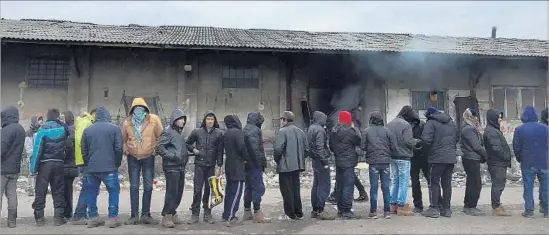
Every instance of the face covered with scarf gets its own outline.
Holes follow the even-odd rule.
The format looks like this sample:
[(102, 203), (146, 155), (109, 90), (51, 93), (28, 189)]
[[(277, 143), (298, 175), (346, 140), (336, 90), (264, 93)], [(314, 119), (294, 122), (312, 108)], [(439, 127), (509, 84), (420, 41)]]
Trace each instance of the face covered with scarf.
[(463, 114), (463, 118), (465, 122), (475, 128), (478, 132), (478, 133), (482, 135), (483, 131), (479, 121), (478, 114), (474, 111), (468, 108), (465, 111)]
[(135, 108), (134, 109), (132, 115), (132, 122), (134, 129), (134, 134), (138, 142), (141, 143), (142, 140), (141, 135), (141, 128), (144, 122), (145, 118), (147, 114), (146, 109), (143, 107), (139, 106)]

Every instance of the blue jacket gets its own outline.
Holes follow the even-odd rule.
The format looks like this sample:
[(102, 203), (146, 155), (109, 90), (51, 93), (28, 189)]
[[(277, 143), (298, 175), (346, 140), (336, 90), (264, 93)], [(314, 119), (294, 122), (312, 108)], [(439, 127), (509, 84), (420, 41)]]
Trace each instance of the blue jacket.
[(84, 130), (81, 142), (81, 150), (86, 173), (95, 173), (116, 172), (121, 165), (123, 150), (123, 144), (121, 131), (119, 127), (113, 124), (109, 123), (110, 119), (110, 112), (103, 106), (98, 106), (96, 110), (96, 122)]
[(32, 156), (31, 156), (29, 169), (31, 173), (38, 173), (38, 162), (57, 161), (63, 163), (65, 159), (66, 143), (69, 133), (68, 127), (58, 120), (48, 120), (41, 126), (37, 133), (34, 141), (33, 150)]
[(515, 129), (513, 140), (513, 149), (518, 162), (520, 162), (522, 169), (534, 167), (542, 169), (548, 169), (548, 141), (549, 127), (546, 126), (538, 122), (538, 117), (534, 108), (530, 106), (525, 108), (521, 118), (523, 124)]

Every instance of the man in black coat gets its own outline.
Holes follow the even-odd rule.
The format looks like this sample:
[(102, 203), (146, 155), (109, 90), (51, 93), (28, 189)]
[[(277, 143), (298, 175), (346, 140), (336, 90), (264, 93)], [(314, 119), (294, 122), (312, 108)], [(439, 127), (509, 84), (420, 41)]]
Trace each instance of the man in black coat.
[(176, 211), (181, 201), (185, 184), (185, 167), (188, 161), (188, 154), (185, 142), (181, 134), (186, 124), (187, 118), (183, 111), (179, 109), (174, 109), (171, 115), (170, 124), (163, 132), (158, 141), (157, 148), (157, 152), (162, 158), (162, 165), (166, 180), (166, 190), (164, 202), (164, 206), (162, 212), (162, 226), (169, 228), (173, 228), (177, 224), (181, 224), (182, 222), (177, 215)]
[(0, 211), (2, 206), (2, 199), (5, 194), (8, 201), (8, 215), (7, 226), (11, 228), (16, 227), (17, 209), (18, 205), (17, 192), (17, 182), (19, 175), (25, 139), (25, 130), (19, 123), (19, 113), (16, 107), (10, 106), (1, 111), (1, 122), (2, 126), (1, 133), (1, 162)]
[[(410, 175), (411, 173), (412, 194), (414, 206), (413, 213), (422, 213), (423, 211), (422, 189), (421, 188), (420, 173), (422, 173), (428, 183), (430, 178), (426, 151), (427, 147), (423, 148), (423, 144), (420, 140), (414, 147), (413, 156), (411, 160), (411, 166)], [(413, 139), (421, 139), (423, 129), (425, 122), (418, 119), (411, 122), (413, 135)]]
[(74, 116), (71, 111), (64, 111), (63, 114), (63, 120), (68, 129), (69, 133), (66, 143), (66, 157), (64, 161), (64, 179), (65, 183), (64, 190), (65, 205), (64, 214), (65, 219), (68, 220), (72, 218), (73, 206), (73, 186), (74, 180), (78, 175), (79, 173), (75, 163), (75, 137)]

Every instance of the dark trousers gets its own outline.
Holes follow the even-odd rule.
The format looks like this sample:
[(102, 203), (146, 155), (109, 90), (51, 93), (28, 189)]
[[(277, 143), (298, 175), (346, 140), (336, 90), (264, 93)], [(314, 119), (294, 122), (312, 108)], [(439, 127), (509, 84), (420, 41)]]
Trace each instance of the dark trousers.
[(240, 201), (242, 197), (244, 191), (245, 185), (245, 181), (227, 181), (225, 192), (224, 205), (224, 210), (222, 216), (223, 219), (229, 221), (235, 218), (240, 205)]
[(254, 211), (259, 211), (262, 198), (265, 192), (265, 186), (263, 180), (263, 173), (261, 169), (256, 167), (252, 167), (246, 170), (246, 177), (244, 197), (244, 208), (250, 211), (253, 203), (253, 207)]
[(481, 177), (480, 172), (480, 161), (467, 159), (462, 159), (463, 166), (466, 173), (466, 186), (464, 200), (464, 208), (476, 208), (481, 193), (482, 185)]
[(194, 183), (193, 194), (193, 200), (191, 206), (191, 210), (193, 215), (200, 215), (200, 206), (201, 202), (204, 209), (204, 215), (211, 215), (211, 211), (209, 207), (210, 187), (208, 179), (213, 176), (214, 176), (215, 172), (215, 167), (213, 166), (206, 167), (200, 166), (195, 165), (194, 180), (193, 185)]
[(294, 171), (292, 172), (287, 172), (279, 173), (279, 185), (281, 193), (283, 199), (284, 209), (285, 214), (292, 219), (301, 218), (303, 217), (302, 205), (300, 193), (300, 171)]
[(411, 172), (410, 170), (412, 189), (412, 195), (413, 199), (414, 207), (423, 209), (422, 192), (420, 180), (420, 173), (422, 173), (428, 183), (430, 179), (429, 170), (429, 166), (425, 159), (416, 159), (412, 158), (411, 163)]
[(48, 161), (39, 163), (39, 167), (38, 172), (36, 179), (35, 194), (35, 199), (31, 207), (35, 210), (35, 217), (43, 217), (43, 211), (45, 207), (47, 191), (48, 191), (48, 184), (51, 188), (51, 192), (53, 200), (54, 208), (54, 217), (63, 217), (65, 205), (64, 190), (65, 185), (64, 180), (64, 166), (63, 162), (59, 161)]
[[(358, 192), (359, 192), (359, 196), (364, 197), (368, 197), (368, 193), (366, 192), (365, 188), (361, 182), (356, 174), (354, 174), (355, 179), (354, 182), (354, 187), (356, 187)], [(336, 193), (338, 185), (337, 184), (337, 180), (334, 187), (334, 189), (331, 196), (337, 201), (337, 197)]]
[(498, 208), (501, 204), (501, 196), (506, 184), (506, 179), (507, 167), (503, 166), (492, 166), (488, 165), (488, 170), (490, 174), (492, 183), (491, 190), (491, 204), (493, 209), (494, 209)]
[[(452, 187), (451, 183), (454, 164), (429, 164), (430, 179), (429, 190), (430, 203), (430, 207), (438, 209), (449, 209), (451, 200), (452, 191)], [(441, 187), (442, 189), (442, 196), (441, 193)]]
[(370, 213), (377, 213), (378, 184), (381, 183), (381, 186), (383, 198), (383, 212), (390, 212), (390, 180), (391, 182), (390, 175), (390, 164), (373, 164), (369, 166), (370, 190), (370, 197), (371, 195), (370, 204)]
[(19, 177), (19, 174), (2, 174), (1, 176), (0, 193), (0, 212), (2, 209), (2, 200), (4, 195), (6, 195), (8, 208), (9, 211), (17, 210), (18, 206), (17, 191), (17, 181)]
[(348, 168), (336, 168), (336, 184), (338, 187), (336, 191), (337, 202), (337, 206), (340, 213), (346, 213), (351, 212), (352, 205), (354, 194), (354, 187), (355, 181), (357, 177), (354, 171), (354, 168), (350, 167)]
[(100, 186), (101, 182), (105, 185), (109, 195), (108, 202), (108, 214), (109, 218), (117, 218), (119, 210), (119, 202), (120, 186), (118, 176), (118, 172), (107, 172), (103, 173), (90, 173), (86, 178), (86, 187), (88, 187), (89, 193), (86, 198), (87, 198), (88, 215), (89, 219), (98, 218), (97, 198), (99, 194)]
[(73, 185), (75, 177), (64, 176), (64, 198), (65, 202), (64, 217), (67, 218), (72, 218), (73, 206)]
[(178, 208), (182, 199), (185, 183), (185, 171), (165, 171), (166, 185), (166, 189), (164, 201), (164, 206), (162, 210), (162, 216), (169, 215), (175, 215)]
[(131, 217), (135, 217), (139, 215), (139, 194), (140, 182), (141, 174), (143, 177), (143, 184), (142, 207), (142, 215), (146, 215), (150, 216), (150, 209), (152, 194), (153, 187), (152, 185), (154, 177), (154, 156), (146, 157), (148, 158), (138, 160), (138, 159), (132, 156), (128, 155), (127, 159), (128, 165), (128, 170), (130, 181), (130, 193), (131, 213)]
[(324, 211), (325, 203), (330, 193), (331, 182), (330, 173), (330, 169), (328, 168), (326, 169), (319, 160), (313, 160), (313, 184), (311, 192), (311, 200), (313, 211), (320, 213)]

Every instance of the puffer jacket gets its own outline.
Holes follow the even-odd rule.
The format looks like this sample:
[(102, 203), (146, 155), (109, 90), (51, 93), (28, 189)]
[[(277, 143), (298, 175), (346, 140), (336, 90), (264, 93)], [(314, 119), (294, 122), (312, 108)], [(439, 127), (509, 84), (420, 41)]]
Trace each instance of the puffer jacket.
[(172, 111), (171, 117), (171, 121), (170, 125), (164, 130), (158, 141), (157, 149), (157, 153), (162, 157), (162, 165), (164, 172), (179, 171), (184, 171), (188, 160), (188, 153), (184, 139), (182, 136), (182, 131), (184, 127), (177, 126), (175, 122), (180, 119), (184, 119), (186, 124), (187, 120), (187, 117), (182, 110), (176, 109)]
[[(412, 161), (419, 162), (424, 163), (422, 162), (427, 162), (427, 155), (426, 150), (428, 149), (427, 147), (423, 148), (423, 144), (424, 145), (422, 141), (417, 141), (416, 145), (414, 146), (413, 155)], [(425, 123), (424, 121), (418, 120), (417, 121), (412, 123), (413, 138), (420, 140), (421, 140), (421, 137)]]
[(65, 123), (67, 126), (68, 132), (68, 136), (66, 142), (66, 157), (64, 161), (64, 173), (66, 177), (74, 177), (78, 176), (78, 171), (77, 167), (75, 163), (75, 135), (74, 116), (71, 111), (65, 111), (63, 113), (65, 117)]
[(428, 163), (435, 164), (439, 163), (442, 164), (453, 164), (457, 163), (457, 158), (456, 160), (457, 152), (456, 145), (458, 141), (460, 132), (458, 130), (454, 121), (450, 117), (450, 116), (442, 112), (439, 111), (427, 116), (427, 122), (425, 123), (421, 138), (424, 143), (424, 147), (428, 147), (427, 154), (427, 159)]
[(486, 114), (487, 125), (484, 132), (483, 136), (486, 150), (487, 154), (487, 165), (510, 167), (511, 165), (511, 154), (510, 149), (506, 140), (503, 134), (500, 129), (500, 125), (498, 119), (503, 113), (499, 111), (494, 109), (489, 109)]
[(548, 138), (549, 128), (545, 125), (537, 122), (537, 115), (535, 109), (532, 107), (526, 107), (522, 115), (521, 120), (523, 124), (515, 129), (513, 140), (513, 148), (517, 161), (521, 163), (521, 169), (527, 169), (533, 167), (546, 170), (548, 169)]
[(224, 122), (227, 128), (224, 134), (223, 138), (225, 151), (226, 155), (225, 164), (225, 171), (226, 177), (228, 181), (245, 181), (246, 177), (245, 166), (248, 159), (248, 156), (244, 140), (244, 134), (242, 131), (242, 125), (237, 115), (229, 115), (224, 118)]
[[(122, 127), (122, 134), (124, 145), (124, 152), (127, 152), (131, 156), (137, 159), (144, 159), (150, 157), (153, 153), (156, 147), (158, 139), (162, 133), (163, 129), (161, 121), (159, 117), (151, 112), (144, 99), (142, 98), (134, 98), (131, 105), (130, 114), (123, 122)], [(141, 127), (141, 144), (137, 139), (134, 133), (134, 126), (132, 122), (132, 118), (133, 110), (139, 106), (144, 107), (147, 113), (144, 121)]]
[(289, 122), (281, 128), (278, 133), (275, 140), (274, 145), (274, 159), (277, 164), (277, 173), (283, 173), (297, 171), (305, 171), (305, 156), (308, 150), (308, 145), (305, 133), (292, 122)]
[[(186, 142), (187, 148), (191, 153), (195, 149), (199, 150), (199, 154), (194, 156), (194, 164), (197, 166), (208, 167), (216, 165), (221, 167), (223, 164), (223, 132), (219, 128), (218, 119), (212, 111), (207, 111), (204, 115), (204, 117), (200, 128), (194, 129), (189, 136)], [(213, 115), (215, 120), (213, 128), (208, 131), (206, 127), (206, 117), (209, 115)]]
[(484, 148), (483, 144), (484, 140), (480, 133), (472, 126), (464, 122), (463, 126), (461, 130), (460, 147), (463, 154), (462, 159), (466, 159), (479, 161), (483, 163), (486, 162), (487, 154)]
[(1, 123), (2, 127), (1, 132), (1, 173), (2, 175), (11, 174), (16, 174), (20, 173), (21, 161), (21, 157), (22, 157), (25, 139), (25, 131), (23, 127), (19, 123), (19, 113), (16, 107), (10, 106), (5, 109), (1, 111)]
[(365, 129), (362, 140), (361, 149), (366, 152), (366, 162), (369, 164), (391, 164), (392, 150), (395, 145), (396, 140), (394, 136), (388, 128), (384, 127), (384, 121), (381, 113), (377, 112), (370, 113), (369, 127)]
[(74, 132), (75, 130), (75, 164), (78, 166), (82, 166), (85, 164), (84, 163), (81, 150), (81, 146), (82, 136), (85, 129), (92, 125), (95, 120), (94, 121), (95, 117), (88, 113), (84, 113), (76, 118)]
[(391, 132), (393, 134), (396, 141), (393, 151), (392, 156), (393, 159), (410, 160), (413, 156), (413, 148), (417, 142), (413, 137), (412, 125), (409, 123), (413, 120), (419, 120), (418, 116), (414, 110), (409, 106), (404, 106), (399, 113), (396, 118), (387, 124), (387, 127)]
[(56, 119), (57, 120), (49, 120), (45, 122), (37, 133), (34, 144), (33, 149), (33, 153), (30, 160), (30, 169), (29, 169), (31, 173), (38, 173), (38, 162), (55, 161), (64, 162), (66, 155), (65, 153), (66, 149), (66, 142), (69, 135), (69, 131), (66, 125), (60, 121)]
[(330, 151), (328, 147), (328, 136), (324, 127), (326, 126), (327, 116), (323, 113), (319, 111), (315, 111), (313, 114), (312, 123), (307, 132), (307, 137), (309, 149), (309, 154), (314, 161), (319, 161), (323, 167), (329, 164), (330, 155)]
[(263, 142), (263, 138), (262, 134), (261, 127), (264, 121), (264, 117), (258, 112), (252, 112), (248, 114), (247, 121), (247, 125), (243, 128), (244, 135), (244, 139), (246, 147), (248, 154), (248, 160), (246, 163), (246, 168), (250, 169), (253, 167), (263, 169), (267, 166), (267, 162), (264, 149)]
[(335, 165), (339, 168), (353, 168), (357, 166), (358, 162), (358, 154), (356, 150), (357, 147), (360, 147), (361, 141), (360, 132), (356, 129), (349, 126), (338, 124), (332, 130), (330, 134), (330, 141), (329, 146), (330, 150), (334, 153)]

